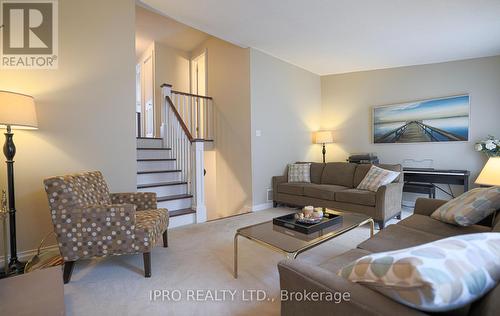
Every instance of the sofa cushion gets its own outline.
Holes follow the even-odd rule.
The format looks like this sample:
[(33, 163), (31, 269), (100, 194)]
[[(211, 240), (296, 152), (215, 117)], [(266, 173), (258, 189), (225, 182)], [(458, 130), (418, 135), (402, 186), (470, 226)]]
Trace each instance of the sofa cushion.
[(371, 191), (362, 190), (356, 189), (349, 189), (340, 191), (335, 194), (335, 200), (339, 202), (345, 202), (355, 204), (371, 206), (375, 206), (376, 202), (376, 193)]
[(444, 237), (432, 234), (401, 225), (389, 225), (371, 238), (358, 245), (358, 248), (373, 252), (380, 252), (401, 249), (411, 247), (443, 238)]
[(497, 284), (497, 286), (479, 300), (473, 303), (471, 307), (470, 312), (468, 315), (473, 316), (491, 316), (498, 315), (498, 311), (500, 310), (500, 284)]
[(311, 163), (311, 182), (313, 183), (320, 184), (321, 182), (321, 178), (324, 168), (325, 164), (323, 163)]
[[(492, 231), (495, 232), (500, 232), (500, 221), (498, 221), (493, 227)], [(498, 217), (498, 214), (497, 215)]]
[(438, 208), (435, 212), (431, 214), (432, 218), (448, 223), (463, 226), (469, 226), (479, 222), (500, 208), (500, 187), (491, 187), (489, 188), (475, 188), (462, 194), (458, 197), (451, 200)]
[[(309, 162), (297, 161), (296, 164), (310, 164), (310, 177), (311, 183), (321, 184), (321, 178), (325, 164), (326, 163)], [(288, 165), (286, 169), (285, 175), (288, 179)]]
[(419, 230), (425, 232), (444, 237), (448, 237), (457, 235), (474, 233), (485, 232), (491, 231), (491, 228), (486, 226), (474, 225), (466, 227), (457, 226), (445, 223), (442, 222), (425, 215), (414, 214), (399, 222), (398, 225), (401, 225)]
[(310, 165), (310, 177), (311, 183), (321, 184), (321, 178), (325, 164), (326, 163), (308, 162), (295, 162), (298, 164), (304, 164), (309, 163)]
[(365, 177), (372, 165), (373, 164), (358, 164), (356, 167), (353, 179), (353, 187), (357, 187)]
[(476, 234), (455, 236), (400, 250), (371, 254), (358, 259), (340, 270), (338, 274), (351, 281), (363, 284), (401, 303), (416, 309), (431, 312), (437, 312), (448, 311), (466, 306), (482, 296), (495, 286), (500, 279), (500, 233), (478, 233)]
[(352, 249), (340, 255), (331, 258), (319, 265), (322, 268), (335, 273), (340, 269), (354, 261), (371, 253), (367, 251), (360, 249)]
[(310, 163), (299, 163), (297, 164), (289, 164), (288, 167), (288, 182), (293, 183), (291, 182), (298, 183), (309, 183), (311, 182), (310, 175)]
[(279, 193), (283, 193), (295, 195), (303, 195), (304, 193), (304, 187), (307, 185), (304, 183), (290, 183), (286, 182), (288, 183), (279, 183), (278, 186), (278, 191)]
[(353, 187), (353, 182), (354, 172), (356, 168), (356, 164), (352, 163), (336, 162), (327, 163), (324, 168), (321, 179), (321, 184), (330, 184), (339, 185), (351, 188)]
[(367, 190), (375, 192), (382, 186), (386, 185), (392, 182), (399, 177), (400, 173), (401, 172), (397, 172), (380, 168), (374, 165), (373, 164), (365, 177), (357, 187), (359, 189), (363, 190)]
[(303, 195), (310, 197), (326, 200), (335, 200), (335, 193), (347, 189), (347, 187), (336, 185), (313, 184), (307, 185), (309, 186), (304, 187), (304, 191)]
[[(353, 187), (357, 187), (365, 177), (372, 165), (370, 164), (358, 164), (355, 171), (353, 181)], [(387, 170), (401, 172), (402, 170), (402, 166), (398, 164), (377, 164), (376, 166)], [(399, 182), (401, 175), (400, 176), (396, 178), (393, 182)]]

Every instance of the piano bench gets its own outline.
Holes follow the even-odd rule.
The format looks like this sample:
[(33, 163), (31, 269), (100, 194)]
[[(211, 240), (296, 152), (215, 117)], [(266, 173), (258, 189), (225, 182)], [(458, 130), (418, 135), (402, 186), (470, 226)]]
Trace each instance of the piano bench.
[(436, 191), (435, 186), (434, 184), (420, 183), (414, 183), (406, 182), (408, 183), (404, 183), (403, 190), (403, 192), (427, 194), (429, 197), (434, 199), (436, 196)]

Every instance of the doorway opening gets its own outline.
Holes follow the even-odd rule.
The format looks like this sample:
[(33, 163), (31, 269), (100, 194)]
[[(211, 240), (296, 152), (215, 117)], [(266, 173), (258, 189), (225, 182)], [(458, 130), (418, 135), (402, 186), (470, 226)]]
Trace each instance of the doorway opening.
[(207, 51), (205, 50), (200, 54), (191, 59), (191, 93), (193, 94), (205, 96), (207, 95), (207, 64)]

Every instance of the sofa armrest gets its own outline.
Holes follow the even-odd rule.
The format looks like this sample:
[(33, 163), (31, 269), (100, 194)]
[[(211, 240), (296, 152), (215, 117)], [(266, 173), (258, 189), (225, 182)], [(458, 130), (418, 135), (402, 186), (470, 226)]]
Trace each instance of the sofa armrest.
[(273, 195), (274, 195), (278, 192), (277, 190), (278, 184), (282, 183), (286, 183), (288, 180), (287, 176), (283, 175), (281, 176), (274, 176), (272, 177), (272, 181)]
[(395, 182), (380, 187), (376, 193), (376, 210), (375, 219), (383, 220), (387, 220), (393, 217), (397, 214), (401, 212), (402, 197), (403, 183)]
[(127, 193), (111, 193), (110, 197), (113, 204), (132, 204), (136, 206), (136, 211), (140, 211), (152, 209), (157, 209), (157, 200), (156, 193), (152, 192), (129, 192)]
[[(332, 272), (299, 260), (283, 260), (278, 264), (278, 268), (280, 276), (281, 296), (281, 315), (401, 315), (424, 315), (424, 314), (400, 304), (385, 296), (364, 286), (349, 281), (339, 276)], [(321, 297), (322, 293), (328, 293), (333, 293), (334, 301), (326, 299), (316, 301), (298, 300), (294, 299), (293, 293), (316, 293)]]
[(433, 199), (423, 198), (418, 198), (416, 201), (414, 209), (414, 214), (424, 215), (429, 216), (439, 207), (447, 202), (446, 200)]

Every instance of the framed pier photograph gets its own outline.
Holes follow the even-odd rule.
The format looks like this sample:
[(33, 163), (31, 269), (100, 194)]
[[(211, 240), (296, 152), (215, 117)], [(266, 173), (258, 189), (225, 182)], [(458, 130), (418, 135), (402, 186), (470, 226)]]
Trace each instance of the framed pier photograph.
[(377, 106), (373, 108), (373, 143), (408, 143), (469, 141), (469, 119), (470, 109), (469, 94), (425, 100), (382, 106)]

